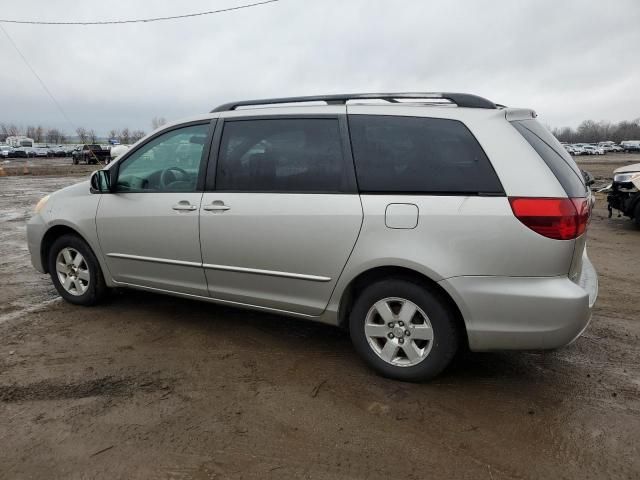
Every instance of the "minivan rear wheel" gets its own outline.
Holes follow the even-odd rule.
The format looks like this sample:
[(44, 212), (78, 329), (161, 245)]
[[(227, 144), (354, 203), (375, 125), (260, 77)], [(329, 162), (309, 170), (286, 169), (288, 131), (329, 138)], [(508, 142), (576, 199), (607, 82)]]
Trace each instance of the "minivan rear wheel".
[(76, 235), (68, 234), (60, 237), (54, 241), (49, 251), (48, 260), (48, 269), (55, 287), (60, 295), (67, 301), (74, 304), (88, 306), (98, 304), (108, 292), (100, 266), (94, 254), (88, 244), (82, 239)]
[(368, 365), (384, 376), (404, 381), (421, 381), (433, 378), (443, 371), (455, 356), (459, 346), (459, 335), (454, 312), (438, 293), (431, 290), (428, 286), (403, 279), (387, 279), (372, 284), (363, 290), (356, 300), (350, 315), (349, 324), (351, 338), (355, 348)]

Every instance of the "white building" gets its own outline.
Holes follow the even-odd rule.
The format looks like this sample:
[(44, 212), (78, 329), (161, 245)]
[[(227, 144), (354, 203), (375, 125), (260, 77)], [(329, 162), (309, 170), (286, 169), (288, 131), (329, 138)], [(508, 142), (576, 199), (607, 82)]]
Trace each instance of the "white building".
[(13, 147), (33, 147), (34, 143), (33, 139), (20, 135), (22, 136), (9, 136), (5, 139), (7, 144)]

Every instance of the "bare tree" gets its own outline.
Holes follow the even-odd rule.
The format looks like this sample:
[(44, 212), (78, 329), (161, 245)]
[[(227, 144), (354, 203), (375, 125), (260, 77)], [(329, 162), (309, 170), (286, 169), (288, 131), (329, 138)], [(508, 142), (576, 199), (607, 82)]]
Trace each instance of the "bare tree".
[(51, 128), (46, 131), (46, 133), (45, 137), (48, 143), (59, 143), (60, 141), (61, 134), (59, 130), (54, 128)]
[(109, 139), (114, 139), (119, 137), (119, 130), (115, 129), (111, 129), (108, 134), (109, 135)]
[(163, 117), (153, 117), (151, 121), (152, 129), (154, 130), (166, 124), (166, 119)]
[(592, 120), (584, 120), (575, 130), (569, 127), (557, 128), (553, 129), (552, 133), (561, 141), (572, 143), (591, 143), (610, 140), (618, 143), (625, 140), (640, 140), (640, 118), (632, 121), (622, 121), (616, 124), (604, 121), (596, 122)]
[(26, 136), (35, 140), (36, 131), (36, 127), (32, 125), (27, 125), (26, 130)]
[(44, 130), (42, 126), (38, 125), (35, 130), (34, 135), (32, 138), (38, 143), (43, 141), (44, 139)]
[(76, 129), (76, 133), (80, 141), (80, 143), (87, 143), (88, 135), (88, 134), (87, 130), (83, 127), (79, 127)]
[(135, 130), (131, 132), (131, 142), (134, 143), (136, 142), (145, 136), (145, 132), (142, 130)]
[(92, 129), (87, 132), (87, 133), (90, 143), (95, 144), (97, 141), (97, 136), (94, 130)]
[(9, 124), (7, 127), (7, 132), (9, 136), (17, 136), (21, 135), (22, 130), (16, 125), (14, 124)]
[(129, 130), (128, 128), (124, 128), (120, 133), (119, 138), (118, 136), (119, 141), (123, 144), (129, 144), (131, 139), (131, 135)]

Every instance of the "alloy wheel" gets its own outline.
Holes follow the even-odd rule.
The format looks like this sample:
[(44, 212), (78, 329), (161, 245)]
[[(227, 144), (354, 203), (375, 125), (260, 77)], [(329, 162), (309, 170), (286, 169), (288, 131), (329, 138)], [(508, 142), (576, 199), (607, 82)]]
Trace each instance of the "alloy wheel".
[(433, 345), (434, 335), (431, 323), (427, 315), (413, 302), (404, 298), (390, 297), (378, 301), (369, 309), (365, 321), (365, 335), (372, 350), (384, 361), (394, 366), (407, 367), (416, 365), (424, 360), (429, 354)]
[(72, 295), (77, 296), (83, 295), (88, 289), (90, 280), (90, 276), (88, 264), (82, 254), (78, 251), (70, 247), (66, 247), (59, 251), (56, 260), (56, 271), (60, 283), (66, 292)]

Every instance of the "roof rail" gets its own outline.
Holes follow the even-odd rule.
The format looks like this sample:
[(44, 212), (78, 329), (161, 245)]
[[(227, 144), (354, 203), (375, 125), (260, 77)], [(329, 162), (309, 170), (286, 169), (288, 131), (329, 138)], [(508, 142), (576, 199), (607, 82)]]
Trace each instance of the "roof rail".
[(365, 93), (343, 94), (308, 96), (274, 98), (255, 100), (250, 100), (233, 102), (222, 104), (211, 111), (210, 113), (235, 110), (239, 107), (293, 103), (323, 101), (330, 105), (341, 105), (350, 100), (373, 99), (385, 100), (391, 103), (398, 103), (397, 99), (441, 99), (448, 100), (459, 107), (473, 108), (496, 109), (496, 104), (482, 97), (470, 94), (462, 93), (438, 93), (434, 92), (416, 93)]

